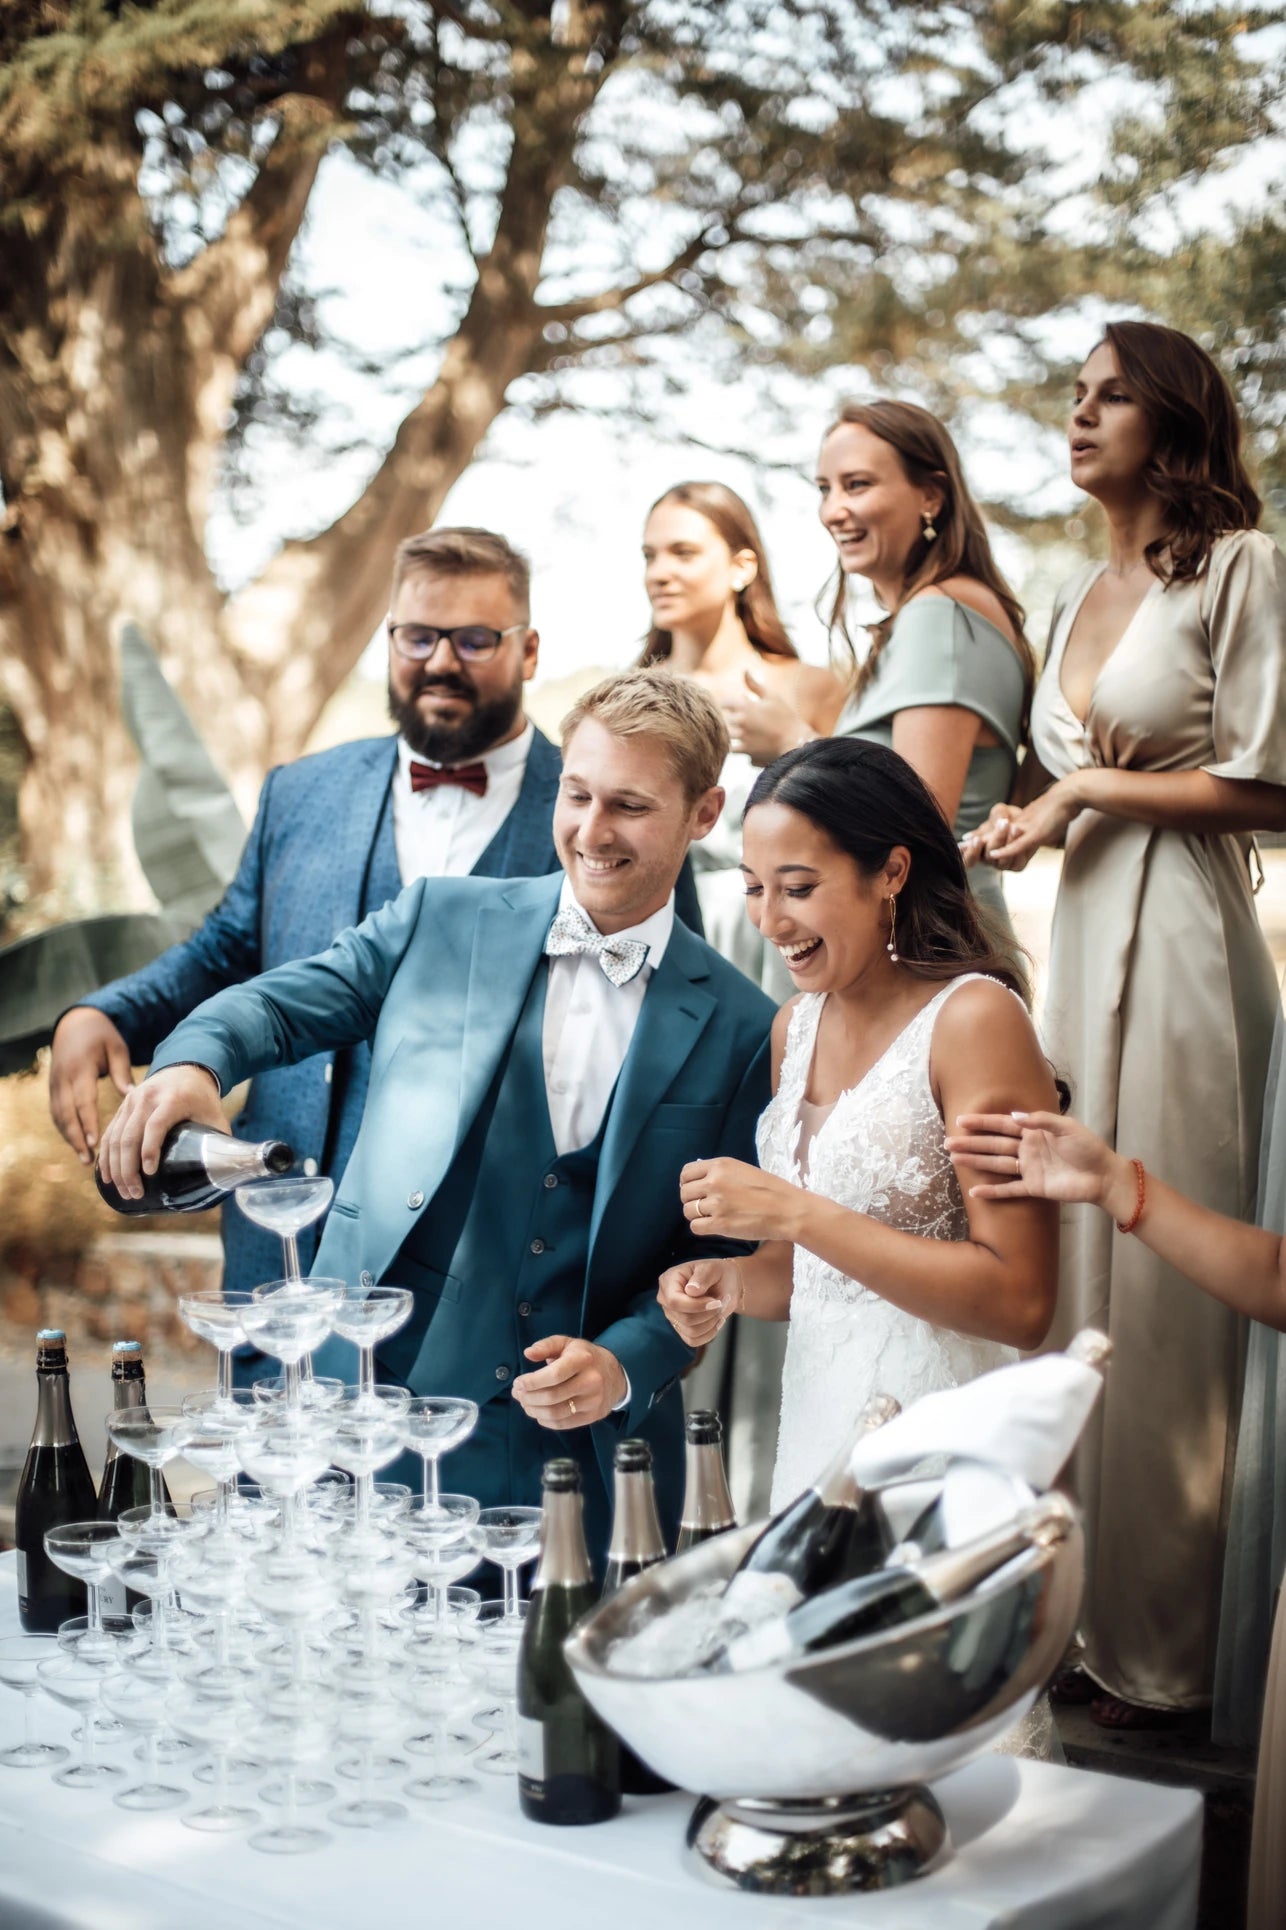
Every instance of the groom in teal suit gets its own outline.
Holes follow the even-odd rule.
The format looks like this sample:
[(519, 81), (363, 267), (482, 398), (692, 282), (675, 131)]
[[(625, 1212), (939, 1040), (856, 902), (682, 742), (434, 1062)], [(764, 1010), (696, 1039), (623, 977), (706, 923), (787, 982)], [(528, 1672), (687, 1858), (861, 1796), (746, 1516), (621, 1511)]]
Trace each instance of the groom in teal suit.
[[(378, 1351), (380, 1374), (417, 1392), (466, 1395), (480, 1404), (478, 1430), (447, 1464), (447, 1484), (489, 1503), (538, 1502), (541, 1462), (556, 1450), (581, 1460), (590, 1546), (601, 1556), (608, 1535), (613, 1447), (623, 1433), (652, 1441), (663, 1518), (674, 1527), (682, 1492), (682, 1415), (677, 1378), (690, 1356), (655, 1300), (658, 1275), (695, 1250), (679, 1199), (679, 1171), (687, 1161), (722, 1154), (752, 1160), (755, 1121), (767, 1100), (771, 1002), (674, 918), (674, 886), (690, 842), (709, 832), (723, 807), (718, 778), (729, 740), (719, 709), (694, 685), (661, 670), (612, 677), (583, 698), (566, 721), (553, 835), (564, 874), (527, 880), (420, 880), (317, 957), (284, 966), (206, 1001), (158, 1049), (150, 1078), (128, 1096), (102, 1141), (106, 1172), (129, 1192), (154, 1165), (166, 1130), (182, 1117), (221, 1127), (218, 1092), (256, 1072), (369, 1037), (373, 1055), (365, 1114), (314, 1264), (317, 1275), (413, 1288), (413, 1318)], [(317, 1365), (335, 1372), (334, 1342)]]

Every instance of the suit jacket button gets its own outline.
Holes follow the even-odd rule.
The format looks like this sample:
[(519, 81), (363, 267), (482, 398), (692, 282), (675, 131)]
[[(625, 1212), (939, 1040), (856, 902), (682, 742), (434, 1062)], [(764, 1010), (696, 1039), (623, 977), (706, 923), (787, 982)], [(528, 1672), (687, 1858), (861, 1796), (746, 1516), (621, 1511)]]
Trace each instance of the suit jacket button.
[(519, 1303), (517, 1310), (519, 1316), (523, 1318), (529, 1317), (532, 1311), (532, 1307), (530, 1301), (524, 1301)]
[(369, 1289), (373, 1287), (374, 1283), (374, 1275), (368, 1270), (362, 1270), (360, 1274), (360, 1284), (363, 1289)]
[(530, 1251), (533, 1255), (540, 1256), (545, 1250), (545, 1243), (542, 1238), (537, 1237), (530, 1242)]
[(417, 1189), (408, 1196), (407, 1204), (409, 1209), (413, 1210), (417, 1210), (423, 1206), (424, 1200), (424, 1196), (423, 1192)]
[(558, 1178), (554, 1173), (548, 1173), (544, 1176), (543, 1185), (546, 1190), (551, 1190), (557, 1187), (559, 1183)]
[(495, 1372), (495, 1377), (498, 1381), (503, 1382), (507, 1381), (510, 1377), (511, 1370), (507, 1365), (501, 1364), (496, 1367)]

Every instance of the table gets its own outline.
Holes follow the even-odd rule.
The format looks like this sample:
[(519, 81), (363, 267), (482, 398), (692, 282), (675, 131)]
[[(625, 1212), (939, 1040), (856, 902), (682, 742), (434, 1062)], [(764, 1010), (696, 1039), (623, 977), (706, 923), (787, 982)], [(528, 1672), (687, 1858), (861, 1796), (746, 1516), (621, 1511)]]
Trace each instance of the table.
[[(373, 1832), (336, 1829), (333, 1844), (314, 1854), (283, 1858), (260, 1855), (238, 1837), (210, 1838), (185, 1828), (174, 1813), (138, 1816), (115, 1808), (109, 1793), (60, 1790), (43, 1771), (0, 1771), (0, 1930), (398, 1930), (429, 1924), (478, 1930), (793, 1930), (1135, 1930), (1193, 1930), (1202, 1839), (1200, 1795), (1052, 1766), (989, 1755), (935, 1785), (955, 1845), (952, 1857), (932, 1875), (896, 1891), (834, 1899), (767, 1899), (721, 1890), (695, 1873), (682, 1844), (690, 1797), (627, 1799), (626, 1813), (611, 1825), (559, 1831), (523, 1819), (511, 1784), (496, 1778), (480, 1797), (436, 1808), (416, 1804), (407, 1823)], [(0, 1555), (0, 1636), (17, 1632), (15, 1561)], [(21, 1732), (21, 1697), (0, 1686), (0, 1747)], [(45, 1698), (41, 1733), (65, 1741), (75, 1717)]]

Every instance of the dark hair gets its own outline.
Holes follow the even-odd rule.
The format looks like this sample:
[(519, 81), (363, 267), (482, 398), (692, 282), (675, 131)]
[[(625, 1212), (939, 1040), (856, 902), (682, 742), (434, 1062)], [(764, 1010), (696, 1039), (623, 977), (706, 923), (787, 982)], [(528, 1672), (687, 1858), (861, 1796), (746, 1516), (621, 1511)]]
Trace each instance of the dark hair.
[(1007, 944), (971, 891), (955, 837), (928, 787), (901, 756), (877, 742), (840, 737), (813, 741), (780, 757), (758, 775), (744, 813), (770, 801), (790, 807), (812, 822), (869, 877), (881, 870), (894, 846), (907, 848), (911, 861), (906, 882), (897, 900), (897, 948), (901, 962), (917, 977), (944, 982), (971, 971), (986, 973), (1011, 988), (1030, 1006), (1030, 989), (1015, 947)]
[(390, 603), (394, 602), (404, 578), (415, 572), (450, 577), (496, 575), (505, 578), (517, 610), (523, 620), (530, 620), (530, 567), (527, 559), (501, 535), (481, 528), (465, 526), (443, 527), (420, 533), (401, 542), (395, 553)]
[(826, 431), (822, 442), (843, 425), (861, 426), (893, 449), (909, 482), (917, 488), (936, 484), (943, 496), (942, 507), (933, 518), (936, 534), (931, 542), (920, 536), (913, 544), (906, 561), (902, 591), (886, 619), (870, 627), (871, 647), (860, 664), (846, 623), (847, 581), (842, 569), (837, 571), (828, 625), (833, 640), (838, 633), (849, 653), (850, 692), (856, 697), (869, 685), (900, 608), (918, 591), (959, 575), (979, 581), (995, 595), (1013, 626), (1016, 650), (1023, 668), (1028, 700), (1035, 682), (1035, 659), (1024, 630), (1025, 612), (995, 562), (981, 511), (968, 488), (958, 451), (946, 427), (930, 411), (905, 401), (881, 400), (868, 403), (847, 401)]
[(1262, 505), (1241, 457), (1242, 431), (1231, 387), (1214, 361), (1196, 342), (1178, 330), (1148, 322), (1124, 321), (1108, 324), (1103, 338), (1153, 430), (1153, 446), (1142, 476), (1146, 488), (1161, 501), (1168, 533), (1148, 546), (1144, 554), (1151, 570), (1164, 583), (1197, 579), (1205, 572), (1214, 542), (1222, 534), (1258, 526)]
[[(778, 612), (762, 537), (749, 507), (734, 491), (719, 482), (683, 482), (666, 491), (649, 509), (649, 516), (661, 505), (672, 502), (691, 509), (705, 517), (734, 554), (747, 549), (756, 556), (756, 576), (734, 597), (737, 614), (753, 647), (763, 656), (796, 659), (798, 655)], [(664, 662), (672, 654), (672, 633), (654, 626), (649, 632), (638, 662), (641, 666)]]

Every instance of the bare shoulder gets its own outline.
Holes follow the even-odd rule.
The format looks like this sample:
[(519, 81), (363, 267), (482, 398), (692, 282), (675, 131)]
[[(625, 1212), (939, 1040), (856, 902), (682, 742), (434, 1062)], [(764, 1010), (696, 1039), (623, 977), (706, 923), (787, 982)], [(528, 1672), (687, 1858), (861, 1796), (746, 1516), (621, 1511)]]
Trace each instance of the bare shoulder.
[(996, 593), (977, 579), (964, 575), (955, 575), (921, 589), (908, 599), (908, 603), (935, 598), (952, 600), (966, 606), (991, 623), (1013, 642), (1015, 638), (1012, 621)]
[(1008, 1042), (1036, 1041), (1035, 1026), (1023, 1002), (1006, 986), (992, 977), (980, 976), (957, 986), (943, 1002), (934, 1023), (934, 1049), (975, 1051)]
[(957, 987), (939, 1008), (931, 1045), (931, 1077), (941, 1102), (947, 1090), (969, 1110), (1047, 1109), (1057, 1104), (1053, 1076), (1030, 1015), (1021, 1000), (998, 980), (980, 977)]

